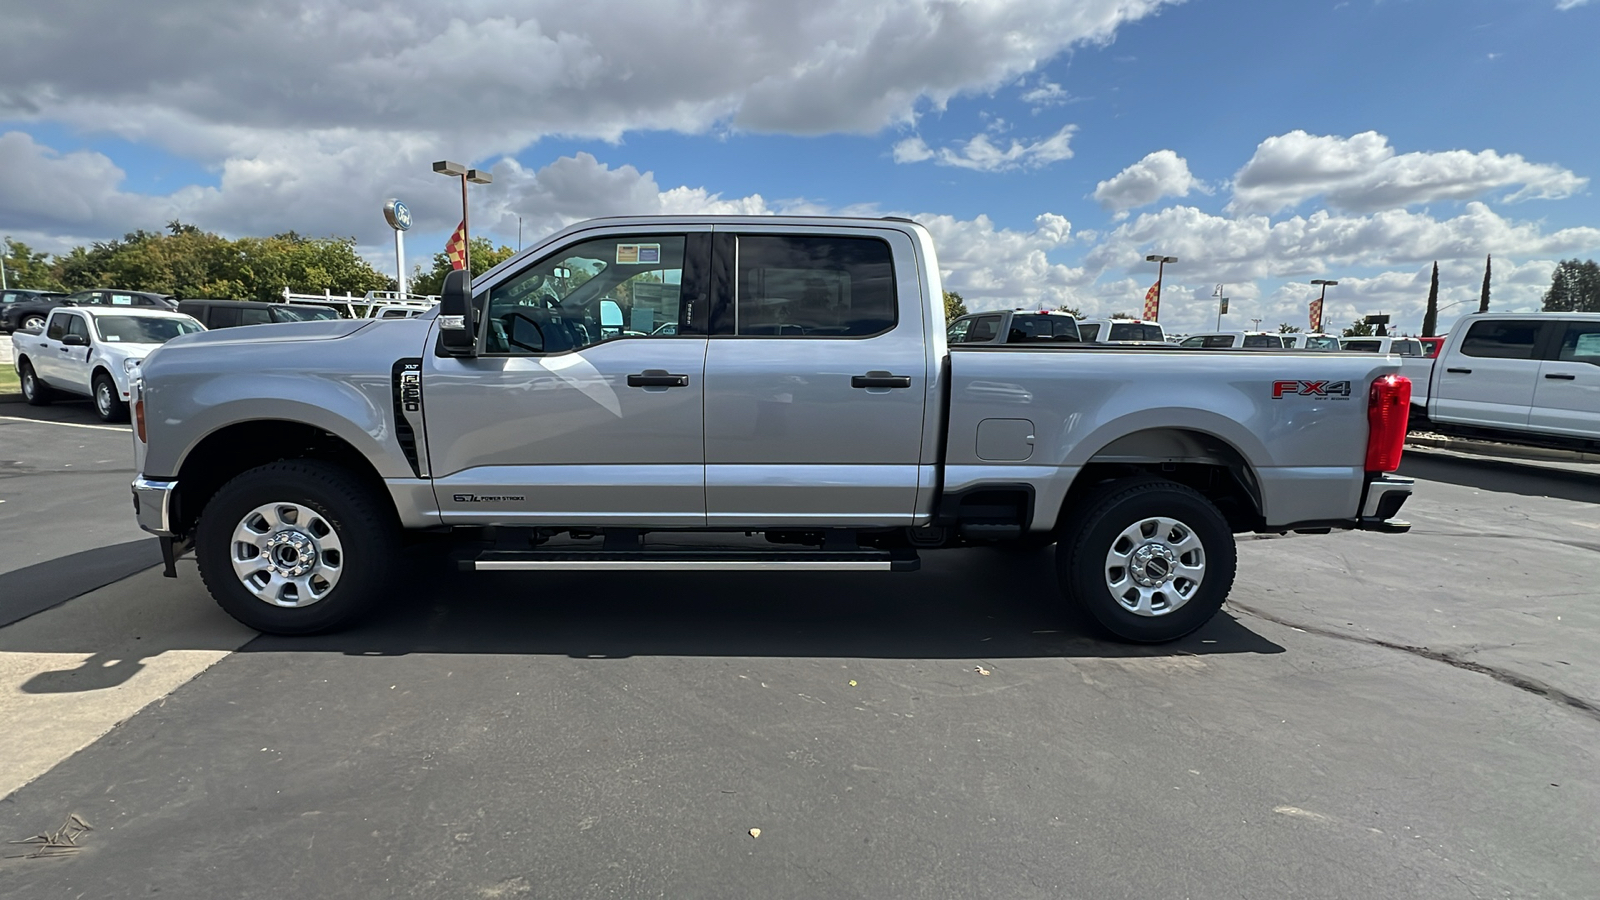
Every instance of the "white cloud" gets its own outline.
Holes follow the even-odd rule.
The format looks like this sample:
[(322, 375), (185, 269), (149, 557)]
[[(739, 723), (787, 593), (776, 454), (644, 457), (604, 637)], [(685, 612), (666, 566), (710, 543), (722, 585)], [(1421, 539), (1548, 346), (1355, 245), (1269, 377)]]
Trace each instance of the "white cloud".
[(1586, 4), (1590, 0), (1557, 0), (1556, 8), (1561, 11), (1569, 10)]
[(1208, 194), (1211, 190), (1191, 174), (1185, 159), (1170, 150), (1161, 150), (1149, 154), (1110, 179), (1099, 183), (1092, 196), (1102, 207), (1119, 213), (1172, 196), (1186, 196), (1194, 189)]
[(1068, 124), (1051, 136), (1031, 141), (1013, 139), (1007, 147), (997, 146), (986, 133), (981, 133), (958, 145), (931, 149), (919, 135), (904, 139), (893, 145), (893, 157), (896, 163), (913, 163), (932, 159), (936, 164), (989, 172), (1039, 168), (1074, 156), (1069, 143), (1078, 126)]
[(1041, 78), (1033, 87), (1022, 92), (1019, 97), (1023, 102), (1035, 107), (1035, 113), (1039, 108), (1065, 104), (1074, 100), (1073, 96), (1058, 84)]
[(1468, 200), (1510, 188), (1505, 200), (1564, 198), (1584, 189), (1589, 180), (1556, 165), (1530, 163), (1518, 154), (1501, 155), (1494, 150), (1427, 152), (1396, 154), (1386, 137), (1371, 131), (1349, 137), (1317, 136), (1298, 130), (1261, 141), (1254, 155), (1235, 176), (1233, 208), (1241, 211), (1274, 213), (1320, 195), (1333, 207), (1355, 212), (1367, 212), (1441, 200)]

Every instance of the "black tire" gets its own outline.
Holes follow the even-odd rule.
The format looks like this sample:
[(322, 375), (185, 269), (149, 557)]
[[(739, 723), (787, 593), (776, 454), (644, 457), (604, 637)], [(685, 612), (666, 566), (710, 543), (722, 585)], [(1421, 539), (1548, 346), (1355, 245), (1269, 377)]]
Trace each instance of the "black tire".
[[(245, 472), (222, 486), (205, 506), (196, 529), (196, 557), (202, 579), (219, 606), (242, 623), (259, 631), (282, 635), (302, 635), (328, 631), (350, 623), (388, 593), (394, 569), (399, 565), (400, 530), (392, 510), (376, 492), (344, 468), (317, 459), (274, 462)], [(324, 598), (298, 607), (278, 607), (254, 595), (233, 569), (233, 533), (253, 510), (270, 504), (296, 504), (310, 509), (332, 529), (341, 547), (337, 580)]]
[[(1208, 499), (1186, 486), (1152, 477), (1115, 481), (1094, 490), (1080, 505), (1081, 516), (1064, 531), (1057, 552), (1058, 575), (1063, 594), (1079, 603), (1107, 632), (1121, 640), (1140, 643), (1159, 643), (1177, 639), (1200, 628), (1216, 614), (1232, 589), (1237, 563), (1236, 545), (1226, 519)], [(1199, 540), (1199, 557), (1184, 551), (1177, 559), (1186, 563), (1203, 562), (1205, 571), (1186, 598), (1178, 591), (1157, 589), (1173, 608), (1168, 612), (1144, 616), (1125, 607), (1112, 592), (1111, 579), (1118, 569), (1109, 567), (1108, 556), (1126, 531), (1157, 516), (1177, 520)], [(1124, 566), (1123, 583), (1137, 595), (1138, 586), (1129, 580), (1136, 574)], [(1185, 582), (1180, 576), (1167, 584), (1180, 589)], [(1147, 541), (1158, 542), (1162, 535), (1156, 535)], [(1153, 560), (1160, 570), (1166, 565)]]
[(42, 330), (47, 317), (43, 314), (31, 313), (23, 315), (19, 322), (18, 330), (28, 331), (31, 330)]
[(34, 406), (47, 406), (53, 401), (53, 390), (38, 378), (28, 360), (22, 360), (18, 368), (21, 385), (21, 391), (27, 403)]
[(119, 392), (112, 378), (105, 371), (96, 373), (92, 381), (92, 396), (97, 415), (104, 422), (121, 422), (128, 420), (128, 405), (119, 396)]

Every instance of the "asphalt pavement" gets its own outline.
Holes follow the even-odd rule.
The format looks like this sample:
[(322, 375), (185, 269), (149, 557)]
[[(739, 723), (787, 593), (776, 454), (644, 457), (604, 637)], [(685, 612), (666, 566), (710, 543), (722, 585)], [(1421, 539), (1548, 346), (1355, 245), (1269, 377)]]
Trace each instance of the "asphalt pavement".
[[(924, 570), (910, 575), (462, 575), (430, 551), (412, 554), (393, 606), (348, 632), (308, 639), (253, 637), (208, 602), (188, 561), (174, 582), (151, 570), (87, 592), (0, 630), (0, 760), (2, 839), (51, 834), (78, 847), (0, 862), (0, 896), (357, 897), (1600, 897), (1600, 730), (1596, 598), (1582, 574), (1600, 547), (1600, 480), (1411, 458), (1405, 471), (1421, 479), (1410, 535), (1293, 536), (1242, 542), (1239, 581), (1226, 612), (1190, 639), (1152, 649), (1106, 643), (1055, 598), (1051, 555), (978, 550), (926, 553)], [(31, 454), (55, 462), (79, 435), (43, 429)], [(124, 476), (95, 513), (129, 517)], [(74, 479), (29, 460), (30, 478)], [(9, 540), (28, 517), (0, 521), (0, 539)], [(84, 528), (90, 503), (61, 513)]]

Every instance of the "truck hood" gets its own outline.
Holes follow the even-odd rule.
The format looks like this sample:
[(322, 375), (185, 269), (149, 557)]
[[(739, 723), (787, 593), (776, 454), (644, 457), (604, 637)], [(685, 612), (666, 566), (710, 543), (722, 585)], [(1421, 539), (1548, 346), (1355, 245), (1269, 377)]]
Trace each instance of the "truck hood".
[(254, 325), (226, 328), (179, 336), (162, 346), (171, 347), (228, 344), (256, 344), (263, 343), (321, 341), (345, 338), (372, 324), (373, 320), (341, 320), (315, 321)]

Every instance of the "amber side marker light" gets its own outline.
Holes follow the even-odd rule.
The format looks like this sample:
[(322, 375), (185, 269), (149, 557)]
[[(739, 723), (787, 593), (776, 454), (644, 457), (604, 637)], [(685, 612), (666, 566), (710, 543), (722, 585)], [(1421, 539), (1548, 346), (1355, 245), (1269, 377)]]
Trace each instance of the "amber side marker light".
[(145, 406), (144, 400), (141, 398), (135, 402), (134, 409), (134, 415), (136, 435), (138, 440), (142, 443), (147, 443), (146, 434)]

